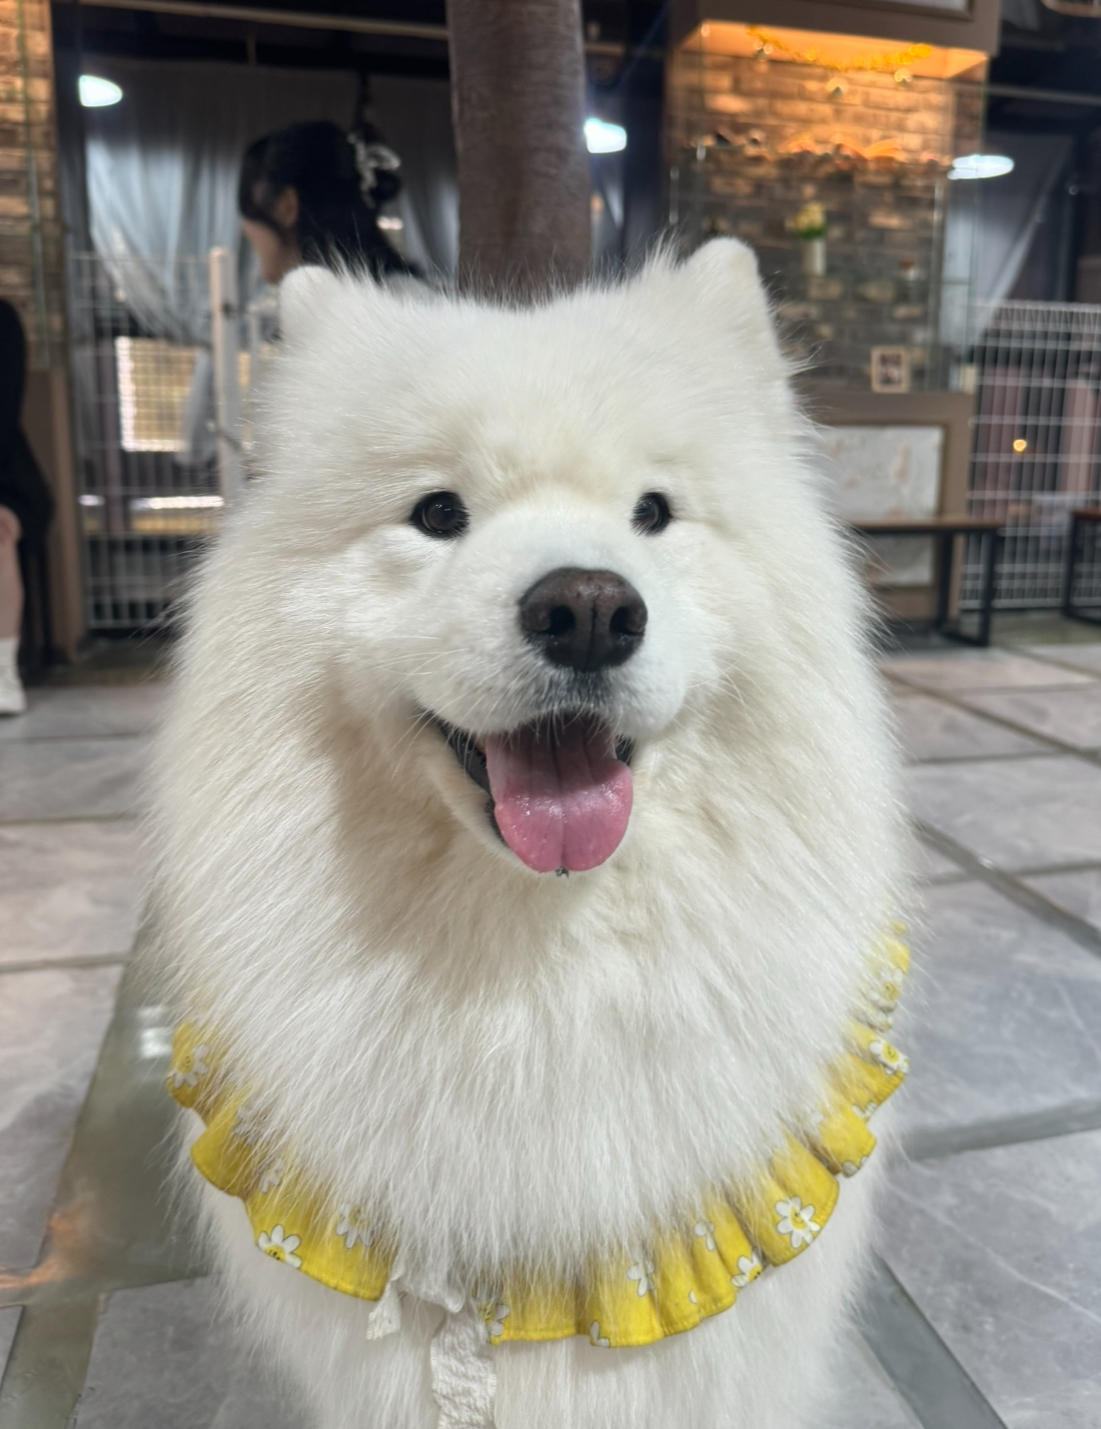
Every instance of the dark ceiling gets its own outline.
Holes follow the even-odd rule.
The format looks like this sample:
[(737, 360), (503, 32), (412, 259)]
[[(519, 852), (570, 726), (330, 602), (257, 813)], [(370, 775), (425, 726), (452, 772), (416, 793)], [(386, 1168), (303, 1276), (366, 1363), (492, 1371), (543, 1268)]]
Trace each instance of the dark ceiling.
[[(368, 79), (371, 73), (448, 77), (445, 0), (257, 0), (232, 0), (231, 10), (256, 9), (262, 19), (219, 16), (229, 0), (200, 0), (203, 14), (171, 13), (128, 7), (130, 0), (101, 5), (54, 0), (53, 15), (57, 47), (73, 62), (98, 54), (170, 59), (214, 59), (231, 62), (331, 69), (353, 69)], [(1001, 53), (991, 63), (988, 121), (991, 127), (1057, 131), (1084, 136), (1101, 126), (1101, 21), (1055, 15), (1038, 0), (1005, 0)], [(583, 0), (589, 78), (595, 90), (617, 88), (628, 70), (634, 96), (660, 102), (666, 4), (661, 0)], [(342, 15), (354, 25), (378, 21), (397, 27), (396, 33), (359, 33), (325, 21)], [(318, 26), (276, 22), (273, 11), (318, 17)]]
[[(1054, 13), (1036, 0), (1015, 0), (1006, 4), (1001, 53), (991, 62), (988, 122), (991, 127), (1085, 133), (1101, 125), (1101, 20), (1069, 17)], [(1033, 98), (1021, 91), (1035, 91)]]
[[(219, 0), (202, 0), (203, 15), (158, 12), (154, 10), (56, 0), (52, 8), (57, 47), (87, 55), (104, 54), (167, 59), (205, 59), (297, 67), (354, 69), (367, 74), (373, 72), (446, 77), (448, 72), (444, 0), (295, 0), (235, 0), (230, 10), (256, 9), (264, 18), (221, 17)], [(590, 76), (596, 84), (613, 83), (625, 64), (653, 68), (664, 42), (664, 5), (661, 0), (586, 0), (584, 14)], [(325, 21), (345, 15), (354, 23), (377, 21), (397, 27), (398, 33), (359, 33)], [(318, 18), (316, 28), (300, 23), (279, 24), (272, 15), (280, 10)]]
[[(447, 42), (439, 33), (446, 24), (445, 0), (259, 0), (236, 0), (231, 9), (257, 8), (265, 18), (224, 18), (216, 13), (227, 0), (202, 0), (203, 15), (155, 12), (143, 9), (55, 0), (52, 11), (58, 47), (88, 55), (105, 54), (180, 59), (203, 59), (446, 77), (448, 72)], [(1101, 20), (1076, 19), (1055, 14), (1038, 0), (1006, 0), (1001, 53), (992, 61), (990, 121), (996, 127), (1091, 129), (1101, 122), (1101, 109), (1088, 104), (1066, 104), (1051, 98), (1031, 99), (1001, 90), (1036, 89), (1101, 98)], [(664, 41), (664, 0), (583, 0), (590, 76), (597, 85), (616, 82), (625, 63), (650, 72), (650, 83), (660, 89), (660, 65), (655, 64)], [(323, 23), (331, 15), (401, 26), (403, 33), (359, 33)], [(275, 22), (270, 16), (280, 10), (319, 17), (318, 28)]]

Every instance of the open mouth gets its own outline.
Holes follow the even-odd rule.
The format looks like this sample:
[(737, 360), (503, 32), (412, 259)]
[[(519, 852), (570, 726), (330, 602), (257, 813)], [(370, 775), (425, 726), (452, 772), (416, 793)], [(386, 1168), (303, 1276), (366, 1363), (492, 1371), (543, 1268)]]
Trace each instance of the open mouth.
[(536, 872), (583, 871), (601, 865), (619, 846), (627, 827), (632, 806), (631, 740), (619, 738), (598, 716), (567, 710), (503, 734), (490, 735), (482, 742), (435, 715), (434, 721), (466, 775), (489, 795), (493, 820), (500, 836), (521, 861)]

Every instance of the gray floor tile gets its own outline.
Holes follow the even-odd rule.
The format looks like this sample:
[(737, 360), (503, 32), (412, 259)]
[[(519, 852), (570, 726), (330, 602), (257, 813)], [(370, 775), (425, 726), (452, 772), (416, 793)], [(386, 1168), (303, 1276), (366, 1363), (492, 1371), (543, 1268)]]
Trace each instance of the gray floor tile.
[(112, 1013), (119, 972), (115, 967), (9, 973), (0, 978), (0, 1268), (30, 1267), (36, 1261), (71, 1134), (93, 1071), (101, 1042)]
[(219, 1313), (215, 1283), (202, 1279), (126, 1290), (113, 1294), (98, 1324), (84, 1392), (75, 1418), (74, 1429), (224, 1429), (305, 1429), (305, 1415), (285, 1388), (236, 1341), (231, 1327)]
[(854, 1331), (847, 1334), (837, 1369), (838, 1392), (834, 1403), (820, 1420), (814, 1421), (814, 1429), (879, 1429), (920, 1429), (920, 1425), (898, 1393), (877, 1361), (858, 1334)]
[(968, 692), (962, 697), (976, 710), (1010, 720), (1031, 730), (1079, 749), (1101, 749), (1101, 682), (1095, 685), (1068, 689), (982, 693)]
[[(899, 693), (891, 701), (904, 751), (908, 759), (916, 761), (1044, 752), (1044, 745), (976, 715), (961, 710), (927, 695)], [(1097, 698), (1101, 705), (1101, 686), (1097, 687)]]
[(16, 825), (0, 829), (0, 964), (45, 959), (93, 957), (128, 951), (133, 941), (137, 921), (140, 875), (137, 828), (128, 821)]
[(883, 1196), (881, 1250), (901, 1281), (1010, 1429), (1093, 1428), (1101, 1416), (1101, 1182), (1101, 1133), (1093, 1133), (963, 1155), (948, 1160), (897, 1169), (889, 1193)]
[(0, 742), (56, 737), (73, 738), (146, 733), (154, 726), (161, 713), (167, 693), (167, 684), (151, 682), (127, 686), (54, 688), (33, 688), (28, 691), (28, 711), (22, 716), (0, 720)]
[(1053, 1387), (1048, 1386), (1038, 1395), (1028, 1395), (1008, 1401), (1004, 1407), (1003, 1417), (1008, 1429), (1095, 1429), (1101, 1419), (1101, 1378), (1094, 1376), (1069, 1380)]
[(914, 975), (898, 1019), (896, 1036), (911, 1058), (911, 1075), (896, 1099), (904, 1130), (966, 1126), (1101, 1096), (1101, 961), (1078, 947), (1065, 936), (1004, 899), (983, 883), (962, 883), (927, 889), (927, 923), (914, 941)]
[(1067, 756), (916, 766), (907, 771), (910, 807), (916, 817), (934, 826), (973, 853), (1007, 870), (1101, 861), (1101, 767)]
[(1101, 675), (1101, 638), (1089, 642), (1045, 645), (1024, 647), (1023, 653), (1044, 657), (1061, 664), (1073, 666), (1084, 671)]
[(21, 1312), (20, 1308), (5, 1308), (0, 1310), (0, 1378), (3, 1373), (18, 1324)]
[(1101, 868), (1064, 873), (1039, 875), (1021, 880), (1070, 913), (1101, 930)]
[(949, 878), (961, 878), (966, 876), (960, 866), (936, 850), (918, 840), (915, 843), (916, 873), (919, 879), (928, 882), (936, 882)]
[(0, 745), (0, 821), (54, 818), (101, 817), (134, 812), (137, 806), (139, 779), (148, 756), (148, 741), (142, 737), (77, 740), (7, 741)]
[(1092, 678), (1088, 673), (1060, 669), (1050, 664), (997, 648), (983, 650), (946, 652), (937, 655), (901, 656), (880, 662), (885, 674), (925, 689), (956, 692), (973, 689), (994, 689), (1023, 687), (1068, 686), (1085, 683)]

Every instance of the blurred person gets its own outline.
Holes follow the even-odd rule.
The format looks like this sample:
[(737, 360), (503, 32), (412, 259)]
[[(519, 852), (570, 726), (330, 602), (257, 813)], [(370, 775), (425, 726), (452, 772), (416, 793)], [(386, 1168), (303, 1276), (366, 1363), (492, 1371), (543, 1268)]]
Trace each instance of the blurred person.
[(400, 192), (399, 159), (372, 126), (363, 126), (347, 134), (331, 121), (301, 122), (254, 141), (243, 155), (237, 200), (244, 233), (258, 256), (264, 281), (277, 285), (287, 273), (302, 265), (364, 268), (377, 280), (396, 275), (416, 275), (416, 270), (394, 249), (378, 226), (378, 210)]
[(24, 594), (20, 563), (20, 545), (40, 543), (53, 514), (53, 501), (20, 425), (26, 375), (26, 339), (20, 319), (13, 305), (0, 299), (0, 715), (18, 715), (26, 709), (26, 698), (17, 667)]

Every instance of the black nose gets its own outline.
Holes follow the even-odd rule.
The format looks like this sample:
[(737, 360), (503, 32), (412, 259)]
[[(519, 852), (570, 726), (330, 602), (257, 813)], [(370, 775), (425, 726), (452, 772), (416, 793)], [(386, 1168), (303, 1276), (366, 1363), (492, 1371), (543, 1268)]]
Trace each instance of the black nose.
[(623, 663), (637, 650), (642, 641), (647, 621), (647, 607), (638, 592), (624, 578), (610, 571), (561, 568), (549, 573), (528, 590), (519, 602), (521, 629), (550, 662), (588, 672)]

